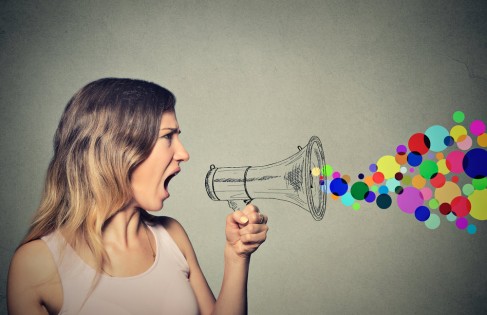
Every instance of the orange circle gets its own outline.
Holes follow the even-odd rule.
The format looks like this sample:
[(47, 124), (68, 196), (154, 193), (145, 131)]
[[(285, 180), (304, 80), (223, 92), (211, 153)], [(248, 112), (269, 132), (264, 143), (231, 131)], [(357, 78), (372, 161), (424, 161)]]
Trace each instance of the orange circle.
[(368, 176), (364, 178), (364, 182), (370, 187), (371, 187), (375, 184), (374, 183), (372, 176)]
[(480, 135), (477, 138), (477, 142), (479, 146), (483, 147), (487, 147), (487, 133), (484, 133)]
[(412, 180), (412, 184), (415, 188), (419, 189), (423, 188), (426, 183), (426, 180), (420, 175), (415, 175)]
[(344, 180), (348, 183), (350, 183), (350, 176), (348, 175), (343, 175), (342, 178)]
[(438, 152), (436, 155), (436, 159), (439, 160), (445, 159), (444, 158), (444, 154), (442, 152)]
[(396, 162), (400, 165), (403, 165), (407, 163), (407, 156), (408, 155), (404, 154), (397, 153), (395, 157)]
[(338, 200), (339, 198), (340, 197), (333, 194), (330, 194), (331, 198), (334, 200)]

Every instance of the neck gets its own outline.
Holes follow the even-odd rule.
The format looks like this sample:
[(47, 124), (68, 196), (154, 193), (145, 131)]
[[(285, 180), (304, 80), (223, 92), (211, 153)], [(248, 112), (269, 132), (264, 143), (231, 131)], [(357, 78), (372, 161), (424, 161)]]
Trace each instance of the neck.
[(140, 210), (134, 207), (128, 207), (121, 210), (114, 215), (108, 220), (106, 222), (103, 228), (103, 241), (106, 245), (117, 244), (117, 246), (130, 247), (131, 243), (139, 237), (141, 232), (143, 232), (144, 225), (141, 219)]

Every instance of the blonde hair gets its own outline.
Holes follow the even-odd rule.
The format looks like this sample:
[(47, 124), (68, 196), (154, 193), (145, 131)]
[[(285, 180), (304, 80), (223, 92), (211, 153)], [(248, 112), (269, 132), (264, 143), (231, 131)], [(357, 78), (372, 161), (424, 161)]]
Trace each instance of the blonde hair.
[(95, 258), (98, 273), (107, 259), (102, 240), (102, 231), (104, 223), (114, 214), (128, 204), (132, 197), (130, 178), (132, 171), (147, 158), (156, 142), (160, 126), (160, 120), (164, 112), (174, 111), (175, 97), (171, 92), (153, 83), (140, 80), (110, 78), (106, 78), (89, 83), (75, 94), (67, 104), (54, 137), (54, 153), (47, 172), (42, 200), (22, 245), (60, 229), (69, 244), (75, 248), (82, 244), (86, 244)]

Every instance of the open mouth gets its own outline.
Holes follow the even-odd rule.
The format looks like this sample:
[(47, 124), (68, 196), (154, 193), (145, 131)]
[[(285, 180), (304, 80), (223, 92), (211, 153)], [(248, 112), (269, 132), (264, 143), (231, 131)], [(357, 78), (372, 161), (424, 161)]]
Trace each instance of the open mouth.
[(178, 171), (174, 172), (175, 173), (169, 175), (164, 181), (164, 188), (167, 192), (168, 185), (171, 179), (175, 177), (179, 172), (180, 171)]

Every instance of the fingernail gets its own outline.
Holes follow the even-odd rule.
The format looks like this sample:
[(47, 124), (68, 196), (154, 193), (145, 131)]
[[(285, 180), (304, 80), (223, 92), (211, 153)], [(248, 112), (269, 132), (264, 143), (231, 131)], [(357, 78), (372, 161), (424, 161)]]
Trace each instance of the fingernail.
[(244, 216), (243, 216), (240, 218), (240, 222), (244, 224), (248, 222), (248, 218)]

